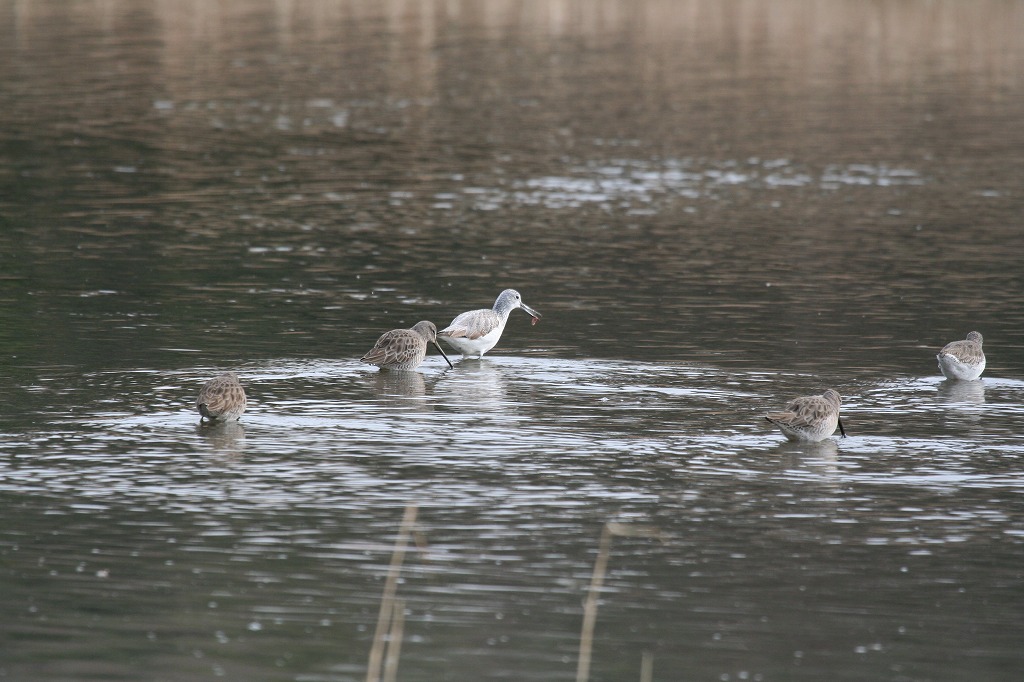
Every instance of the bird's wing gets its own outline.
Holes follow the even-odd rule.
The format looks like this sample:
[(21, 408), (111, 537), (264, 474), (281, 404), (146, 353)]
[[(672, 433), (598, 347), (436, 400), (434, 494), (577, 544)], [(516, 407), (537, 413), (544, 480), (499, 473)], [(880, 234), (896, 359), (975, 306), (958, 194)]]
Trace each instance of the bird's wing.
[(797, 398), (791, 401), (782, 412), (770, 413), (766, 416), (770, 421), (783, 423), (789, 426), (808, 426), (814, 424), (822, 412), (826, 411), (828, 407), (827, 401), (822, 398), (812, 396)]
[(811, 426), (817, 423), (824, 418), (833, 408), (832, 404), (826, 399), (818, 396), (812, 396), (794, 399), (789, 405), (787, 409), (795, 413), (794, 419), (791, 423), (802, 426)]
[(445, 336), (451, 338), (463, 338), (474, 340), (484, 336), (492, 331), (500, 325), (500, 317), (491, 309), (482, 309), (463, 313), (456, 317), (448, 327), (438, 332), (438, 336)]
[(229, 406), (240, 404), (244, 405), (246, 401), (244, 390), (238, 384), (221, 382), (215, 382), (211, 385), (207, 385), (201, 391), (196, 405), (205, 405), (209, 414), (218, 415), (227, 410)]
[(417, 343), (420, 339), (419, 335), (409, 330), (398, 329), (384, 333), (377, 341), (374, 347), (364, 355), (361, 361), (370, 364), (390, 364), (401, 363), (412, 359), (417, 353)]
[(962, 362), (975, 364), (981, 360), (983, 353), (977, 344), (973, 342), (964, 340), (950, 342), (941, 350), (940, 355), (948, 355), (953, 357)]

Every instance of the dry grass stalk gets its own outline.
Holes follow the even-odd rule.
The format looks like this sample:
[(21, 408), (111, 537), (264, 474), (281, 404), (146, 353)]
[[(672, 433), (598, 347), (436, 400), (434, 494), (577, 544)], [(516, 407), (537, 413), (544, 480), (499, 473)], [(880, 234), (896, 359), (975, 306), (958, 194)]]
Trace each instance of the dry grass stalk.
[(607, 521), (603, 528), (597, 557), (595, 561), (589, 590), (584, 606), (584, 613), (581, 633), (576, 682), (587, 682), (591, 665), (594, 629), (596, 624), (599, 594), (606, 575), (612, 536), (629, 537), (661, 537), (661, 532), (654, 527)]
[(381, 600), (377, 625), (368, 661), (367, 682), (381, 682), (384, 659), (385, 646), (390, 639), (389, 658), (394, 650), (394, 660), (391, 671), (392, 679), (397, 669), (397, 657), (401, 642), (395, 643), (396, 636), (400, 640), (404, 624), (404, 606), (400, 603), (396, 603), (397, 582), (418, 510), (417, 505), (407, 504), (393, 552)]
[(404, 600), (395, 599), (391, 619), (391, 625), (388, 636), (388, 643), (384, 663), (382, 682), (394, 682), (397, 678), (397, 672), (404, 630), (405, 604)]
[(648, 651), (644, 651), (642, 655), (641, 666), (640, 682), (652, 682), (653, 678), (653, 665), (654, 657), (653, 652)]

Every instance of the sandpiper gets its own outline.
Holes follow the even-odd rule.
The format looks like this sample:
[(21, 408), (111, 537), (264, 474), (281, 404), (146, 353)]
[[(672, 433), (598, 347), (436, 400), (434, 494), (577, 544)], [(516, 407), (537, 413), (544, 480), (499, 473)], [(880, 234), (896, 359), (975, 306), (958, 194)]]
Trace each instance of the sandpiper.
[(445, 359), (449, 366), (453, 367), (450, 361), (436, 341), (438, 333), (435, 325), (429, 321), (420, 321), (410, 329), (393, 329), (381, 335), (372, 349), (361, 358), (361, 362), (378, 366), (382, 369), (405, 370), (413, 370), (421, 364), (426, 356), (427, 344), (432, 343)]
[(983, 350), (983, 335), (976, 331), (971, 331), (965, 339), (952, 342), (943, 347), (937, 355), (938, 365), (943, 375), (948, 379), (972, 381), (980, 377), (986, 366), (986, 360)]
[(505, 289), (498, 297), (492, 309), (481, 309), (465, 312), (457, 316), (448, 327), (438, 332), (438, 337), (465, 356), (475, 355), (478, 359), (496, 345), (501, 336), (509, 315), (513, 309), (520, 308), (532, 316), (532, 323), (536, 324), (541, 314), (523, 303), (521, 295), (514, 289)]
[(782, 412), (767, 413), (766, 419), (780, 429), (787, 439), (794, 441), (818, 442), (833, 434), (837, 426), (845, 439), (845, 432), (839, 414), (841, 399), (839, 393), (831, 388), (819, 396), (800, 397), (791, 401)]
[(196, 404), (198, 410), (201, 415), (201, 421), (206, 420), (237, 421), (245, 409), (247, 400), (243, 388), (234, 372), (227, 372), (216, 377), (207, 382), (201, 389)]

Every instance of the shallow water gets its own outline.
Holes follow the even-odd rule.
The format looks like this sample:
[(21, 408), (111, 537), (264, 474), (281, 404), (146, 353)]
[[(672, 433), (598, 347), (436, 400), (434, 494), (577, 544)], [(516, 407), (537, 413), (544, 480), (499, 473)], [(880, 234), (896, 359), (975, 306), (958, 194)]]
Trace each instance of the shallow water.
[[(605, 523), (636, 532), (614, 536), (597, 617), (591, 680), (635, 679), (650, 655), (654, 680), (1016, 680), (1024, 663), (1024, 475), (1024, 337), (1020, 157), (1024, 142), (1024, 12), (1018, 3), (692, 2), (282, 3), (0, 2), (0, 349), (0, 577), (0, 677), (37, 680), (138, 679), (363, 680), (402, 511), (414, 503), (419, 516), (397, 589), (405, 617), (398, 676), (405, 680), (575, 679), (585, 600)], [(357, 362), (382, 331), (489, 305), (509, 285), (545, 316), (536, 327), (516, 311), (493, 352), (449, 367), (433, 352), (416, 373), (385, 373)], [(791, 445), (762, 418), (765, 412), (831, 386), (842, 394), (846, 433), (816, 446)], [(193, 405), (200, 384), (225, 368), (240, 373), (250, 406), (239, 424), (200, 426)], [(944, 382), (934, 352), (974, 328), (985, 333), (988, 368), (982, 382)]]
[(254, 401), (241, 423), (200, 427), (182, 395), (212, 370), (96, 373), (81, 381), (136, 400), (98, 403), (76, 415), (50, 415), (42, 425), (5, 435), (4, 485), (8, 612), (19, 614), (9, 634), (8, 675), (127, 677), (143, 663), (160, 667), (158, 676), (205, 675), (347, 679), (360, 676), (396, 524), (406, 502), (420, 506), (417, 544), (399, 589), (408, 610), (403, 662), (407, 675), (424, 679), (572, 675), (580, 609), (600, 528), (607, 521), (654, 526), (659, 538), (616, 538), (602, 610), (595, 667), (603, 678), (630, 674), (645, 649), (667, 675), (812, 678), (826, 671), (840, 679), (943, 676), (952, 662), (929, 660), (935, 641), (957, 642), (997, 676), (1016, 667), (1021, 492), (1019, 436), (1006, 425), (1020, 420), (1024, 381), (1004, 379), (953, 385), (933, 378), (862, 379), (844, 411), (849, 437), (813, 446), (789, 445), (762, 424), (759, 414), (811, 377), (668, 363), (497, 356), (441, 369), (435, 357), (422, 372), (382, 374), (349, 360), (277, 360), (241, 368)]

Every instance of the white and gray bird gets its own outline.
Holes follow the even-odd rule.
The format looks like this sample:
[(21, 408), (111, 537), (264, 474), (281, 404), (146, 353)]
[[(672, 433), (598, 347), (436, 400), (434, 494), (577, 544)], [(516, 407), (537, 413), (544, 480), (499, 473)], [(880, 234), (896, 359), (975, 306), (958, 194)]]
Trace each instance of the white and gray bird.
[(492, 309), (481, 309), (465, 312), (457, 316), (448, 327), (438, 332), (438, 336), (450, 346), (465, 356), (475, 356), (479, 358), (496, 345), (501, 336), (512, 310), (519, 308), (531, 315), (533, 325), (542, 317), (540, 313), (523, 303), (520, 293), (513, 289), (505, 289), (498, 297)]
[(986, 367), (986, 359), (983, 350), (983, 335), (976, 331), (971, 331), (965, 339), (952, 342), (943, 347), (937, 355), (938, 364), (941, 372), (947, 379), (971, 381), (979, 378)]

